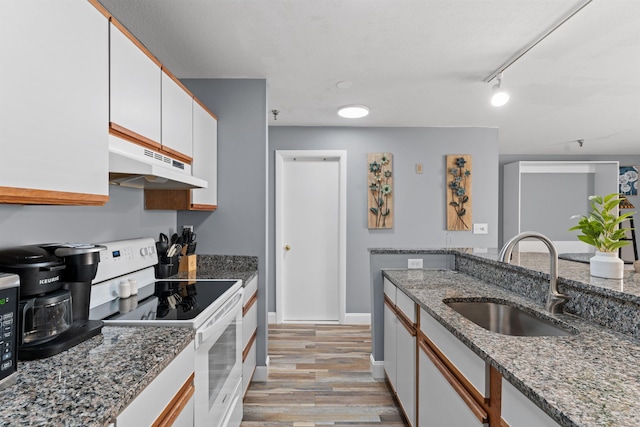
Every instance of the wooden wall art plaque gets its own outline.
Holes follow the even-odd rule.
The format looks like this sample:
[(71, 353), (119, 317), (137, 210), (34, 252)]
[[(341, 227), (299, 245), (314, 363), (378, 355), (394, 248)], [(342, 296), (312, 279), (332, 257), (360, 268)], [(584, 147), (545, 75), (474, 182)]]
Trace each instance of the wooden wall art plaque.
[(392, 153), (370, 153), (367, 156), (368, 166), (368, 229), (379, 229), (392, 228), (394, 215), (393, 204), (393, 190)]
[(447, 215), (447, 230), (460, 231), (470, 231), (472, 223), (472, 177), (471, 172), (472, 168), (471, 155), (446, 155)]

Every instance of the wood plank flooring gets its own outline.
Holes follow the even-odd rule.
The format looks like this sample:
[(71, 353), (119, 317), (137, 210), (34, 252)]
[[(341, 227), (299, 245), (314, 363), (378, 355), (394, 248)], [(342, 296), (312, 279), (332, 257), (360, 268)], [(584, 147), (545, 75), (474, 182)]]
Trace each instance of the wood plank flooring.
[(371, 350), (371, 332), (369, 326), (333, 325), (314, 325), (283, 324), (269, 326), (269, 347), (270, 363), (268, 381), (261, 383), (254, 382), (250, 386), (245, 399), (242, 427), (276, 426), (307, 427), (320, 426), (349, 427), (402, 427), (406, 426), (385, 382), (374, 380), (370, 372), (369, 357)]

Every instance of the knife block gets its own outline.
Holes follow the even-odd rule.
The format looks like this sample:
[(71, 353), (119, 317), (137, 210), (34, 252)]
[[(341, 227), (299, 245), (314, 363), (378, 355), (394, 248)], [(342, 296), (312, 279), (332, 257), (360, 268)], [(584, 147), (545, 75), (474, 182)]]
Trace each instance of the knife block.
[(186, 255), (181, 258), (179, 266), (179, 272), (184, 273), (188, 273), (195, 272), (196, 270), (196, 266), (197, 262), (196, 258), (196, 254), (192, 254), (190, 255)]

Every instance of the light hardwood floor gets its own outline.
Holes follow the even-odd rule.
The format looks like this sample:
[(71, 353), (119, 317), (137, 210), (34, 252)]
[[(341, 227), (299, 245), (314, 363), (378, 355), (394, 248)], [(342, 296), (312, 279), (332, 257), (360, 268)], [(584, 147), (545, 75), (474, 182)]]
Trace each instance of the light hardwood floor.
[(369, 357), (371, 350), (371, 334), (369, 326), (315, 325), (269, 325), (269, 348), (270, 362), (268, 382), (252, 383), (245, 398), (242, 427), (273, 426), (306, 426), (378, 427), (382, 426), (401, 427), (405, 424), (385, 382), (374, 380), (370, 372)]

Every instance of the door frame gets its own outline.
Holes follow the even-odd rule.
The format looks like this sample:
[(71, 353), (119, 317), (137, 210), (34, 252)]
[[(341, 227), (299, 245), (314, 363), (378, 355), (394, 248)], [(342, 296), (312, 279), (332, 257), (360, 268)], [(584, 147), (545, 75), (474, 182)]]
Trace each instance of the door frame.
[(283, 323), (283, 276), (284, 244), (283, 235), (284, 225), (282, 215), (284, 202), (282, 181), (285, 161), (291, 161), (295, 158), (302, 158), (306, 159), (323, 158), (337, 159), (339, 166), (339, 209), (338, 264), (338, 302), (339, 324), (345, 324), (346, 302), (346, 246), (347, 202), (347, 150), (276, 150), (275, 167), (276, 171), (275, 184), (275, 253), (276, 269), (275, 273), (276, 299), (276, 323)]

